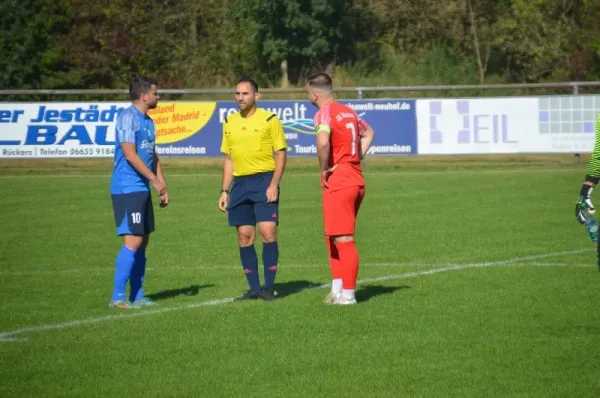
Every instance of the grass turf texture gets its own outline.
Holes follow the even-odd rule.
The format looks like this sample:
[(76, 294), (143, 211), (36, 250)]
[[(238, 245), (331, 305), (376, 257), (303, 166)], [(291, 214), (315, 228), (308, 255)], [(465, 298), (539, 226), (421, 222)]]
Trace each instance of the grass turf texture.
[(282, 297), (274, 302), (232, 303), (228, 300), (247, 289), (239, 261), (234, 231), (226, 226), (226, 217), (215, 207), (220, 187), (219, 160), (164, 159), (172, 203), (166, 210), (155, 207), (157, 230), (150, 240), (145, 291), (158, 301), (159, 307), (126, 312), (106, 308), (111, 289), (113, 262), (121, 242), (115, 237), (108, 186), (111, 160), (0, 161), (0, 181), (4, 198), (1, 212), (0, 257), (0, 396), (105, 396), (109, 395), (296, 396), (597, 396), (600, 392), (600, 314), (597, 297), (600, 278), (592, 244), (587, 241), (584, 228), (575, 221), (573, 207), (585, 173), (586, 158), (574, 166), (572, 156), (419, 157), (369, 159), (366, 170), (367, 194), (358, 222), (357, 240), (362, 262), (357, 306), (342, 307), (322, 305), (329, 277), (322, 234), (319, 188), (313, 159), (292, 159), (282, 185), (279, 274), (276, 282)]

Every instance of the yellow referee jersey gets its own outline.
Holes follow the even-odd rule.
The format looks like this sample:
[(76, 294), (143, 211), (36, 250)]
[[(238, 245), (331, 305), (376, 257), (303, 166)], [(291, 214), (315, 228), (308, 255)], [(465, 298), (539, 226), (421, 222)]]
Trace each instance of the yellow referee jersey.
[(277, 115), (258, 107), (252, 116), (245, 118), (239, 112), (232, 114), (224, 119), (221, 152), (230, 155), (232, 159), (234, 176), (243, 176), (272, 171), (276, 168), (273, 153), (280, 150), (287, 150), (287, 143), (281, 123)]

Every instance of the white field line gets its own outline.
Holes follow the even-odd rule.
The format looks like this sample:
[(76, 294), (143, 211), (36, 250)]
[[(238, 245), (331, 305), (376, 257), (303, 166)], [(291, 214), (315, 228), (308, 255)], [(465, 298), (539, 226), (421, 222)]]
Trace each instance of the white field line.
[[(101, 268), (78, 269), (46, 270), (16, 271), (0, 271), (0, 276), (63, 276), (83, 274), (92, 274), (112, 272), (114, 267), (99, 267)], [(214, 265), (182, 266), (156, 267), (147, 267), (147, 270), (159, 274), (168, 273), (172, 271), (182, 271), (199, 272), (211, 270), (235, 270), (242, 269), (236, 264), (218, 264)], [(448, 264), (422, 263), (391, 263), (360, 263), (361, 268), (390, 268), (413, 267), (431, 267), (447, 265)], [(285, 269), (320, 268), (329, 268), (325, 262), (318, 264), (282, 264), (280, 268)]]
[[(494, 266), (508, 265), (515, 266), (530, 266), (530, 263), (522, 263), (522, 261), (526, 261), (570, 255), (573, 255), (592, 251), (589, 249), (576, 250), (535, 255), (515, 257), (514, 259), (478, 263), (449, 265), (443, 267), (424, 271), (420, 271), (395, 275), (385, 276), (366, 279), (357, 283), (376, 282), (394, 279), (428, 275), (444, 272), (460, 270), (472, 268), (482, 268)], [(322, 285), (326, 287), (330, 285)], [(593, 268), (593, 265), (588, 266)]]
[[(129, 312), (106, 316), (89, 318), (62, 323), (33, 326), (0, 333), (0, 342), (4, 342), (24, 340), (26, 339), (19, 336), (29, 333), (37, 333), (52, 330), (58, 330), (77, 327), (84, 325), (95, 324), (113, 320), (160, 314), (168, 312), (211, 306), (215, 306), (232, 302), (235, 297), (229, 297), (213, 300), (205, 301), (183, 305), (149, 310), (137, 312)], [(519, 262), (579, 254), (590, 251), (590, 249), (577, 250), (558, 252), (543, 254), (517, 257), (506, 260), (466, 264), (448, 265), (438, 268), (428, 270), (397, 274), (390, 275), (379, 277), (363, 279), (358, 282), (360, 284), (415, 277), (473, 268), (481, 268), (506, 265), (529, 266), (529, 264)], [(315, 288), (328, 288), (330, 283), (320, 285)]]
[(592, 262), (585, 264), (586, 263), (577, 264), (569, 263), (547, 262), (528, 262), (524, 263), (517, 263), (510, 265), (516, 267), (521, 266), (544, 267), (574, 267), (589, 268), (594, 266), (594, 263)]
[[(20, 271), (0, 271), (0, 276), (62, 276), (75, 275), (83, 273), (88, 274), (104, 273), (113, 271), (113, 267), (102, 267), (98, 268), (69, 269), (57, 270), (42, 270)], [(214, 265), (182, 266), (156, 267), (148, 267), (147, 270), (156, 273), (167, 273), (180, 270), (195, 272), (200, 272), (208, 270), (236, 270), (240, 267), (234, 264), (218, 264)], [(452, 264), (420, 263), (410, 262), (404, 263), (382, 262), (380, 263), (361, 263), (361, 268), (401, 268), (412, 267), (417, 268), (443, 266), (447, 267), (452, 266), (464, 266), (464, 264)], [(558, 262), (550, 263), (546, 262), (542, 263), (527, 263), (528, 266), (571, 267), (589, 267), (589, 264), (556, 263)], [(321, 263), (319, 264), (284, 264), (281, 268), (288, 269), (317, 268), (327, 268), (327, 264)], [(569, 255), (583, 253), (593, 250), (582, 249), (581, 251), (575, 252), (565, 252)]]
[[(537, 168), (534, 166), (525, 166), (522, 168), (497, 169), (488, 170), (484, 169), (472, 170), (474, 169), (453, 170), (429, 170), (425, 169), (417, 170), (370, 171), (366, 167), (364, 172), (367, 177), (370, 175), (404, 175), (427, 174), (507, 174), (534, 172), (544, 172), (557, 173), (566, 172), (570, 173), (575, 172), (579, 172), (581, 170), (561, 168)], [(0, 179), (17, 179), (72, 178), (110, 178), (110, 174), (84, 174), (35, 174), (31, 175), (21, 174), (0, 174)], [(214, 172), (200, 173), (167, 174), (167, 178), (194, 177), (216, 177), (221, 178), (222, 176), (219, 172), (215, 171)], [(314, 177), (316, 174), (312, 172), (298, 172), (290, 171), (285, 173), (288, 178), (296, 176), (301, 177)]]

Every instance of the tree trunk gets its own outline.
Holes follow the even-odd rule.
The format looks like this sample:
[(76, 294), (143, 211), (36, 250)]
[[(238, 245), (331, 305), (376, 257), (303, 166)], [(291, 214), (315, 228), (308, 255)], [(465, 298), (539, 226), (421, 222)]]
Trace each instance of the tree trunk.
[(281, 88), (287, 88), (289, 85), (288, 69), (288, 65), (287, 60), (283, 60), (281, 64), (281, 71), (282, 73), (280, 85)]
[[(475, 16), (471, 0), (467, 0), (468, 13), (470, 24), (471, 31), (473, 36), (473, 44), (475, 51), (479, 74), (479, 83), (483, 85), (485, 78), (485, 67), (483, 64), (481, 54), (480, 47), (477, 30), (477, 25)], [(489, 46), (487, 50), (486, 61), (487, 65), (487, 58), (489, 58)]]

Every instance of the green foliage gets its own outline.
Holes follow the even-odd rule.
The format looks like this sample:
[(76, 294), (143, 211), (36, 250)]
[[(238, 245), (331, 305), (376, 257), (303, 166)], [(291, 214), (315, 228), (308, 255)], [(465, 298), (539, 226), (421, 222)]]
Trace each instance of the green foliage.
[(60, 61), (59, 54), (53, 42), (53, 38), (50, 33), (52, 29), (52, 22), (46, 9), (40, 8), (35, 12), (36, 7), (40, 7), (35, 0), (4, 0), (0, 5), (0, 88), (38, 88), (41, 82), (51, 77), (55, 68)]
[(242, 75), (251, 75), (263, 86), (300, 85), (311, 72), (323, 71), (332, 72), (339, 84), (351, 85), (366, 82), (382, 85), (450, 84), (469, 83), (592, 80), (600, 78), (600, 44), (599, 38), (600, 2), (584, 0), (450, 0), (443, 2), (411, 0), (283, 0), (275, 2), (264, 0), (178, 0), (150, 1), (100, 0), (93, 2), (81, 0), (6, 0), (0, 4), (0, 88), (124, 88), (132, 74), (156, 75), (163, 87), (228, 87)]
[[(338, 84), (349, 86), (387, 86), (398, 85), (402, 86), (409, 85), (437, 85), (469, 83), (474, 85), (476, 67), (473, 60), (466, 60), (451, 51), (443, 45), (438, 45), (417, 58), (413, 58), (394, 52), (383, 52), (381, 55), (382, 65), (376, 68), (371, 68), (367, 62), (359, 62), (343, 66), (337, 69)], [(468, 81), (464, 76), (473, 76)]]
[(358, 10), (349, 2), (345, 0), (288, 0), (276, 2), (265, 0), (250, 2), (243, 0), (237, 0), (233, 14), (239, 21), (252, 21), (256, 36), (255, 45), (261, 66), (268, 68), (273, 71), (267, 74), (271, 77), (277, 76), (279, 67), (285, 61), (290, 74), (290, 78), (294, 83), (315, 69), (322, 69), (333, 63), (343, 63), (352, 59), (355, 54), (355, 44), (360, 35), (361, 25)]

